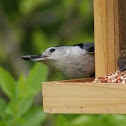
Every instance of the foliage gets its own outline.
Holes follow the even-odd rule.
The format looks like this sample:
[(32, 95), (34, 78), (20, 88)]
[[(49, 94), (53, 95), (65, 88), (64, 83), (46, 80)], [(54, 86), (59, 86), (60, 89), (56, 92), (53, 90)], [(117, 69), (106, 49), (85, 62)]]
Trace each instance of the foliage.
[(17, 82), (11, 75), (9, 75), (11, 74), (1, 67), (0, 68), (0, 86), (1, 88), (8, 97), (9, 98), (9, 102), (7, 103), (2, 99), (0, 97), (0, 126), (34, 126), (41, 125), (39, 124), (46, 120), (46, 114), (42, 111), (42, 107), (36, 106), (33, 103), (34, 97), (41, 89), (41, 82), (45, 81), (46, 79), (46, 77), (47, 71), (45, 66), (42, 67), (40, 64), (37, 64), (31, 71), (27, 79), (25, 79), (23, 74), (22, 73)]
[[(56, 72), (52, 70), (47, 70), (45, 66), (38, 64), (33, 68), (33, 63), (28, 63), (20, 59), (20, 55), (31, 54), (35, 54), (39, 53), (43, 51), (47, 48), (51, 46), (64, 45), (69, 45), (76, 44), (82, 42), (89, 41), (93, 41), (93, 0), (0, 0), (0, 63), (2, 67), (0, 67), (0, 86), (1, 88), (9, 99), (6, 103), (6, 99), (0, 95), (0, 126), (40, 126), (40, 123), (45, 126), (81, 126), (126, 126), (126, 119), (125, 115), (69, 115), (65, 114), (49, 115), (51, 114), (46, 115), (43, 111), (41, 106), (36, 106), (33, 102), (35, 95), (40, 91), (41, 87), (41, 82), (45, 81), (47, 77), (49, 81), (50, 80), (58, 80), (62, 78), (59, 74), (50, 74)], [(25, 77), (23, 73), (28, 73), (29, 69), (32, 69), (28, 77)], [(44, 120), (46, 122), (43, 124)]]
[[(126, 116), (124, 115), (58, 115), (56, 118), (56, 126), (125, 126), (126, 124), (126, 119), (125, 121)], [(73, 118), (70, 118), (71, 117)]]
[[(93, 41), (93, 4), (92, 0), (37, 0), (1, 0), (0, 3), (0, 19), (2, 19), (0, 23), (0, 64), (10, 71), (17, 79), (20, 74), (21, 71), (22, 73), (22, 68), (26, 68), (30, 65), (24, 63), (24, 61), (19, 58), (21, 55), (30, 54), (35, 54), (39, 53), (43, 51), (47, 48), (51, 46), (64, 45), (69, 45), (76, 44), (82, 42), (89, 41)], [(21, 63), (20, 67), (18, 67), (18, 63)]]

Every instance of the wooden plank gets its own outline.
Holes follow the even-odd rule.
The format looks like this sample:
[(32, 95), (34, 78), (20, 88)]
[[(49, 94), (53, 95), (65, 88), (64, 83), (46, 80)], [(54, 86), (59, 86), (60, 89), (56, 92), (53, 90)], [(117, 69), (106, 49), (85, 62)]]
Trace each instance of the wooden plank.
[(99, 84), (88, 83), (74, 82), (76, 83), (70, 82), (47, 82), (43, 83), (43, 103), (44, 111), (47, 113), (92, 113), (106, 113), (111, 114), (116, 113), (121, 114), (126, 113), (126, 85), (124, 84), (103, 84), (105, 83)]
[(44, 108), (44, 112), (49, 113), (62, 113), (85, 114), (92, 114), (90, 113), (97, 114), (125, 114), (126, 112), (126, 98), (112, 98), (111, 99), (103, 98), (105, 99), (101, 98), (86, 98), (80, 99), (82, 98), (76, 99), (68, 99), (70, 98), (66, 99), (67, 98), (57, 99), (59, 98), (52, 99), (46, 98), (48, 99), (44, 99), (45, 104)]
[[(119, 6), (118, 8), (119, 4), (119, 0), (114, 0), (114, 8), (113, 8), (115, 13), (114, 14), (114, 21), (115, 21), (114, 26), (115, 28), (114, 29), (115, 37), (115, 41), (114, 39), (115, 43), (115, 50), (114, 51), (115, 55), (115, 59), (118, 60), (119, 56), (120, 40), (118, 39), (120, 38), (119, 34), (120, 36), (119, 31)], [(116, 60), (115, 65), (118, 66), (118, 62)]]
[(100, 84), (84, 83), (72, 83), (68, 82), (70, 83), (53, 82), (45, 82), (43, 85), (43, 96), (49, 97), (66, 98), (96, 98), (100, 97), (98, 98), (126, 98), (126, 84), (103, 84), (105, 83)]
[(95, 35), (95, 61), (96, 67), (95, 69), (96, 73), (96, 77), (102, 76), (106, 74), (106, 73), (113, 72), (117, 69), (117, 61), (119, 53), (119, 35), (118, 31), (119, 27), (118, 16), (118, 0), (94, 0), (94, 17)]
[(94, 80), (94, 78), (79, 78), (81, 79), (76, 79), (64, 80), (58, 82), (71, 82), (69, 83), (73, 82), (71, 83), (78, 82), (90, 82)]

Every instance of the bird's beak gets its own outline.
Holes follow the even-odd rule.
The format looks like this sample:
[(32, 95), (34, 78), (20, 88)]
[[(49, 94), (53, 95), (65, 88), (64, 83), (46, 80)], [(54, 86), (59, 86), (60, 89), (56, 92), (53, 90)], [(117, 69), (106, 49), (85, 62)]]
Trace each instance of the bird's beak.
[(42, 54), (38, 55), (29, 55), (21, 56), (22, 59), (29, 61), (39, 62), (40, 61), (45, 61), (47, 56), (45, 56)]

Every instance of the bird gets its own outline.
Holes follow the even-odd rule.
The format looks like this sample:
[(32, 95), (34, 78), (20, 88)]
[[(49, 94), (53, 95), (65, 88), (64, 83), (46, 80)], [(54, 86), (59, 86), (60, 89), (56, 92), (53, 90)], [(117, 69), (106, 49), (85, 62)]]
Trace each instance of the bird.
[(39, 62), (40, 62), (48, 66), (49, 67), (55, 68), (57, 70), (67, 79), (74, 79), (83, 78), (94, 77), (95, 73), (95, 58), (94, 43), (90, 42), (86, 43), (82, 43), (70, 46), (56, 46), (47, 48), (44, 52), (38, 55), (27, 55), (21, 56), (21, 58), (28, 61)]

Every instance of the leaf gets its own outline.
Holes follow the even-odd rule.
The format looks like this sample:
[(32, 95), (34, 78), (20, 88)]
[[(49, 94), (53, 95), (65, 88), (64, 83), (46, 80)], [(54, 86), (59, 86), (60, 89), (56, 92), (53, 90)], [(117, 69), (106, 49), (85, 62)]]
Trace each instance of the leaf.
[(30, 108), (33, 102), (33, 97), (30, 96), (23, 99), (20, 99), (18, 103), (18, 116), (20, 116), (26, 113)]
[(125, 126), (125, 121), (126, 123), (125, 118), (124, 116), (116, 115), (82, 115), (77, 118), (71, 121), (71, 125), (74, 126), (93, 126), (91, 125), (96, 126), (107, 126), (105, 125), (110, 126), (123, 126), (123, 123)]
[(23, 92), (28, 94), (29, 93), (31, 95), (35, 95), (41, 90), (41, 86), (43, 81), (46, 81), (47, 73), (47, 67), (46, 66), (41, 64), (37, 64), (31, 71), (25, 83), (26, 87), (24, 88), (25, 92)]
[(41, 85), (43, 80), (44, 82), (46, 78), (46, 72), (47, 74), (46, 67), (42, 67), (42, 65), (41, 64), (37, 64), (31, 71), (26, 81), (25, 82), (24, 76), (25, 75), (21, 74), (17, 83), (16, 98), (16, 100), (15, 101), (11, 101), (8, 107), (7, 112), (12, 115), (19, 117), (26, 113), (30, 108), (33, 102), (33, 99), (36, 93), (37, 94), (41, 89)]
[(7, 121), (0, 121), (0, 126), (8, 126)]
[(26, 97), (18, 99), (16, 103), (14, 102), (10, 102), (10, 104), (8, 104), (7, 113), (12, 115), (15, 116), (19, 117), (27, 112), (30, 108), (33, 102), (33, 97), (31, 96), (27, 97)]
[(29, 110), (31, 111), (28, 111), (26, 115), (23, 117), (25, 121), (23, 125), (21, 126), (35, 126), (39, 125), (43, 122), (44, 122), (47, 116), (42, 110), (42, 107), (34, 107)]
[(26, 93), (25, 88), (26, 88), (24, 75), (23, 72), (20, 76), (17, 84), (18, 84), (17, 88), (18, 92), (18, 98), (22, 97), (26, 97), (30, 94), (27, 94), (27, 91)]
[(0, 117), (3, 117), (5, 113), (5, 108), (6, 110), (7, 105), (4, 100), (0, 99)]
[(62, 114), (62, 115), (65, 119), (70, 121), (79, 117), (81, 115), (79, 114)]
[(57, 119), (56, 117), (56, 126), (71, 126), (68, 120), (65, 119), (64, 116), (60, 115), (59, 114)]
[(2, 89), (10, 99), (14, 99), (15, 95), (16, 85), (14, 78), (10, 75), (10, 73), (5, 70), (1, 67), (0, 68), (0, 85)]
[(83, 116), (79, 116), (71, 121), (71, 125), (74, 126), (79, 126), (77, 125), (82, 126), (86, 124), (90, 121), (91, 123), (91, 118), (89, 116), (85, 115)]

